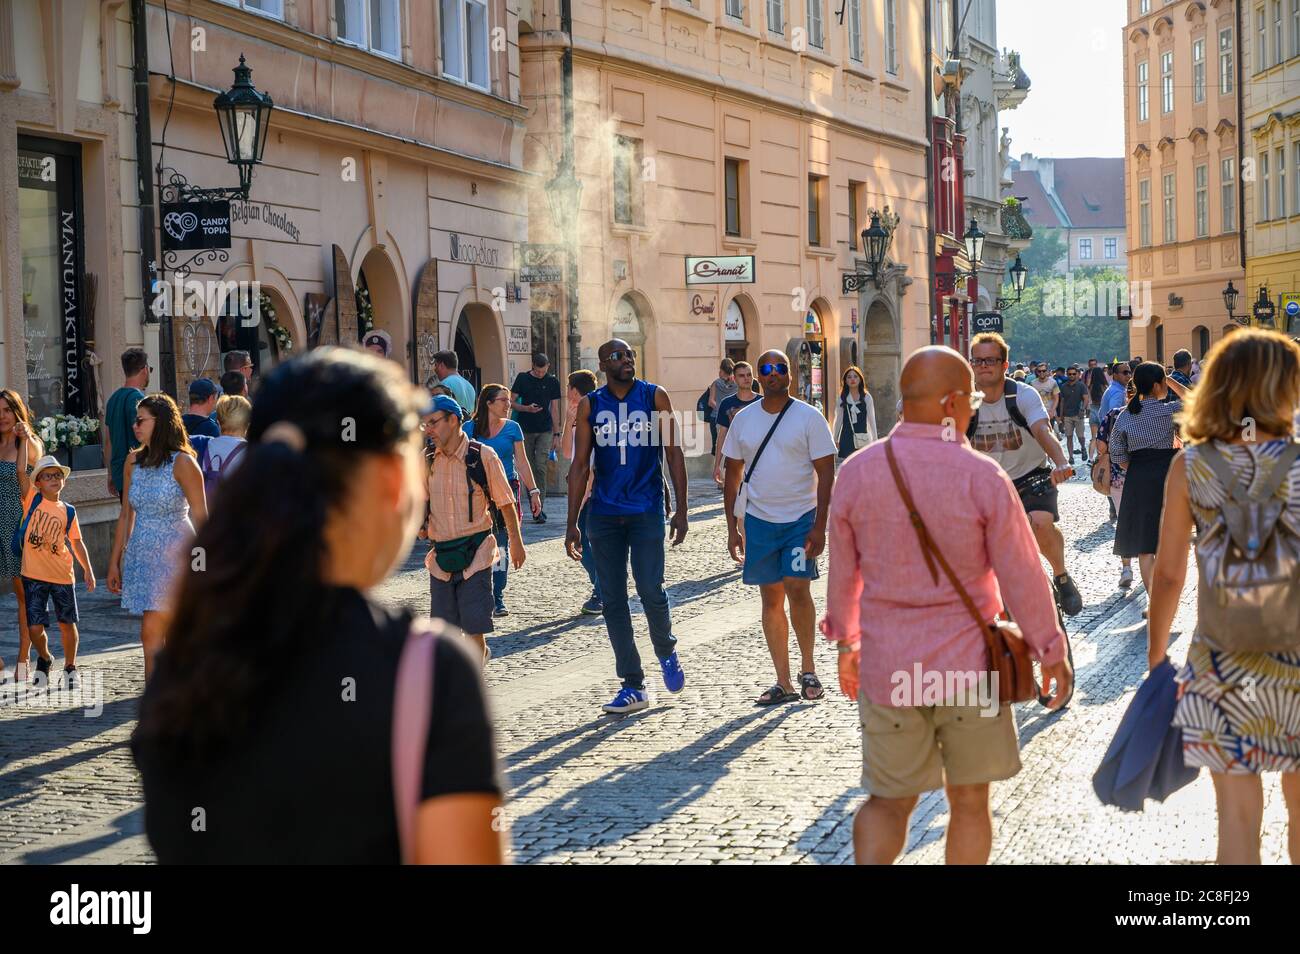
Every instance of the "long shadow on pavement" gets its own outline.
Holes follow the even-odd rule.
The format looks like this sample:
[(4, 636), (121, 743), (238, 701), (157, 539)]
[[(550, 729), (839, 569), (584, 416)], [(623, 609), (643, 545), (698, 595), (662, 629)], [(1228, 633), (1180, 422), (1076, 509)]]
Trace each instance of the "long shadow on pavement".
[(113, 820), (113, 830), (96, 836), (46, 849), (34, 849), (18, 856), (16, 860), (29, 864), (61, 864), (72, 863), (121, 841), (144, 834), (144, 807), (140, 806)]
[[(728, 772), (730, 764), (777, 729), (794, 710), (789, 707), (777, 715), (758, 711), (734, 718), (678, 750), (663, 752), (646, 762), (621, 765), (567, 793), (562, 798), (513, 823), (520, 861), (537, 862), (569, 845), (587, 851), (617, 842), (676, 813), (705, 795)], [(535, 853), (518, 844), (521, 834), (547, 829), (546, 822), (557, 816), (566, 819), (566, 844), (546, 845)], [(763, 721), (721, 747), (717, 747), (727, 736), (762, 717)], [(604, 827), (598, 832), (585, 829), (586, 822)], [(621, 807), (635, 802), (635, 810), (622, 811)]]

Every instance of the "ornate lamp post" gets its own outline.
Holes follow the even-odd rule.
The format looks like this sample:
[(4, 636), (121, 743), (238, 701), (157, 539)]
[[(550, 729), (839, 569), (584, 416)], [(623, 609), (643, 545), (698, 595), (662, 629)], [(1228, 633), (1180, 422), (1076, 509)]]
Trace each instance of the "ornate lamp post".
[(1238, 316), (1234, 314), (1236, 306), (1238, 302), (1239, 293), (1230, 280), (1228, 284), (1222, 292), (1222, 297), (1230, 320), (1245, 324), (1244, 316)]
[(1001, 311), (1010, 305), (1020, 303), (1027, 278), (1028, 270), (1022, 263), (1021, 256), (1017, 254), (1016, 260), (1009, 270), (1012, 287), (1015, 293), (1015, 298), (1005, 298), (998, 296), (996, 304), (996, 310)]

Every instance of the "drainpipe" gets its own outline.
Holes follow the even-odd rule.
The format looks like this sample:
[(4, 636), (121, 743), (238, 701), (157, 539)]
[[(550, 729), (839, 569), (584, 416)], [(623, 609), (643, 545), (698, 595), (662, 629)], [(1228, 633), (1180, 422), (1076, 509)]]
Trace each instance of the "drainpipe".
[[(568, 332), (569, 372), (577, 370), (581, 367), (580, 343), (581, 335), (579, 316), (577, 251), (578, 246), (580, 202), (579, 197), (579, 208), (572, 210), (572, 220), (566, 237), (566, 311), (569, 324)], [(576, 172), (574, 145), (573, 69), (572, 57), (573, 51), (571, 0), (561, 0), (561, 29), (566, 36), (567, 45), (561, 56), (562, 85), (563, 153), (574, 166), (574, 176)]]
[[(150, 104), (148, 86), (148, 49), (146, 19), (146, 0), (131, 0), (133, 48), (133, 78), (137, 183), (139, 211), (140, 278), (143, 323), (152, 323), (151, 306), (157, 269), (155, 238), (155, 188), (151, 139)], [(159, 320), (159, 379), (155, 384), (175, 396), (175, 364), (170, 316), (162, 316)]]
[(926, 181), (928, 214), (926, 259), (930, 312), (929, 316), (931, 344), (940, 343), (937, 329), (941, 328), (937, 307), (935, 248), (936, 240), (935, 221), (937, 213), (934, 180), (933, 105), (934, 101), (933, 82), (933, 41), (932, 4), (925, 3), (925, 18), (926, 56), (924, 62), (926, 85)]
[(1236, 5), (1236, 27), (1235, 52), (1237, 121), (1237, 172), (1239, 235), (1239, 258), (1243, 271), (1243, 289), (1245, 289), (1246, 237), (1244, 187), (1241, 171), (1244, 167), (1244, 124), (1245, 120), (1244, 107), (1242, 40), (1243, 16), (1240, 1)]

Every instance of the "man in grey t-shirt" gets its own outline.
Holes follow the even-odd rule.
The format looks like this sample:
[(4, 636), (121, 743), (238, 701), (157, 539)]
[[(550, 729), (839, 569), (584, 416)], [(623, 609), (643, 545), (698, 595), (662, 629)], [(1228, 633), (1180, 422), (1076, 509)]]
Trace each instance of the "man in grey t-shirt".
[(1088, 388), (1082, 380), (1080, 370), (1073, 366), (1067, 370), (1067, 382), (1060, 387), (1060, 404), (1064, 435), (1067, 450), (1068, 460), (1072, 463), (1074, 459), (1074, 444), (1077, 436), (1080, 460), (1087, 460), (1087, 433), (1085, 425), (1089, 396)]

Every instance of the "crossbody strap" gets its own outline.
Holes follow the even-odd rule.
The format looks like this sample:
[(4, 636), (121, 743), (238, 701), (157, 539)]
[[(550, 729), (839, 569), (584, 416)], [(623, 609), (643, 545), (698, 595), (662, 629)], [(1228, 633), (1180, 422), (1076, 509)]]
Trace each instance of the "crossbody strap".
[(960, 582), (929, 533), (902, 476), (894, 451), (892, 439), (885, 439), (886, 453), (891, 472), (917, 535), (932, 578), (937, 584), (938, 580), (933, 561), (937, 561), (983, 635), (991, 651), (995, 651), (987, 620), (981, 615), (973, 600)]
[(439, 629), (428, 620), (412, 620), (399, 660), (395, 685), (391, 733), (391, 754), (396, 817), (403, 865), (415, 863), (416, 825), (432, 710), (435, 650)]
[(776, 419), (760, 444), (741, 484), (748, 482), (763, 452), (785, 414), (794, 403), (794, 399), (789, 399), (778, 414)]

